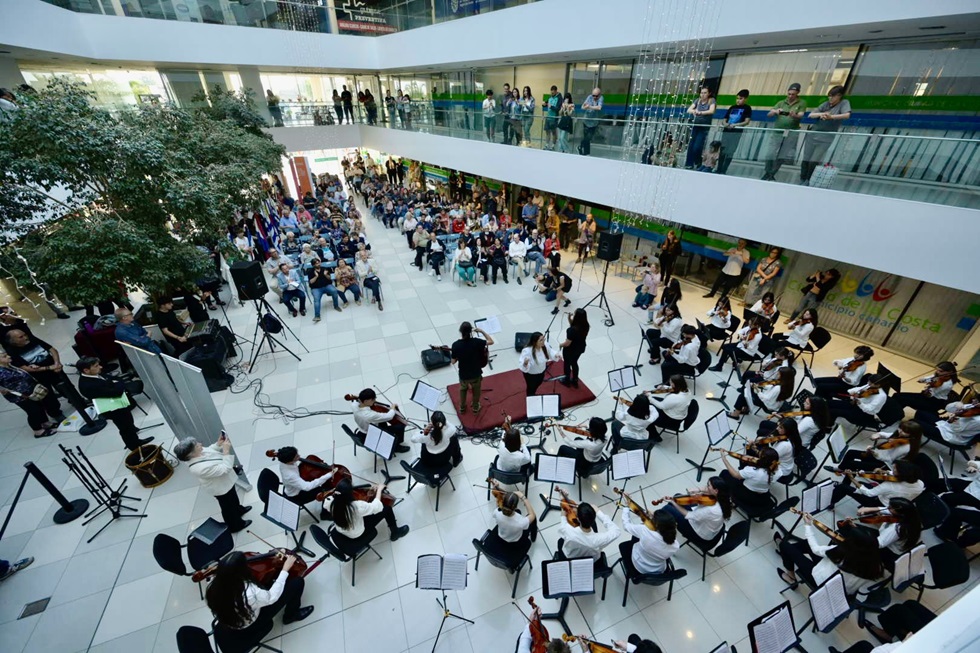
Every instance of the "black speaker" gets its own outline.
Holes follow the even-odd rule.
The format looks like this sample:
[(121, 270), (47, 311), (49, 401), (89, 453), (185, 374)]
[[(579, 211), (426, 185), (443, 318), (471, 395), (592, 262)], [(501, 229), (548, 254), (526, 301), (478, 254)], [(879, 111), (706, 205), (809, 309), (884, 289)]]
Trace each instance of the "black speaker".
[(231, 274), (240, 299), (245, 300), (253, 300), (263, 298), (269, 289), (259, 261), (239, 261), (230, 266)]
[(616, 261), (620, 258), (623, 236), (623, 232), (613, 233), (605, 231), (599, 233), (598, 247), (596, 254), (597, 258), (606, 261)]
[(532, 335), (532, 333), (528, 332), (516, 332), (515, 335), (515, 340), (514, 342), (515, 350), (519, 352), (528, 346)]

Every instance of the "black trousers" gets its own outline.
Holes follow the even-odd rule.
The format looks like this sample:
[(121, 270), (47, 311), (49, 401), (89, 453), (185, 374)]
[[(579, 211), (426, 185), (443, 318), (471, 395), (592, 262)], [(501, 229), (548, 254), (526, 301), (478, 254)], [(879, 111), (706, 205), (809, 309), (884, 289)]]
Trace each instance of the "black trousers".
[(725, 480), (731, 488), (734, 503), (739, 506), (754, 508), (760, 508), (767, 507), (772, 505), (771, 496), (768, 492), (764, 493), (755, 492), (746, 488), (742, 479), (737, 479), (726, 469), (720, 472), (719, 476)]
[(295, 495), (285, 497), (290, 501), (301, 506), (317, 500), (317, 496), (324, 488), (314, 488), (307, 490), (302, 490)]
[(414, 264), (419, 270), (423, 270), (423, 257), (425, 253), (426, 249), (424, 246), (415, 246), (416, 255)]
[[(29, 399), (15, 404), (27, 414), (27, 421), (32, 430), (38, 431), (43, 428), (43, 423), (47, 421), (55, 421), (62, 416), (62, 411), (58, 399), (50, 392), (40, 401), (33, 401)], [(51, 416), (52, 420), (46, 418)]]
[(926, 411), (936, 413), (944, 409), (948, 401), (943, 399), (939, 399), (920, 393), (903, 392), (895, 395), (896, 400), (904, 407), (909, 407), (916, 411)]
[(677, 523), (677, 530), (688, 540), (694, 543), (703, 550), (710, 550), (718, 543), (724, 531), (720, 531), (712, 540), (706, 540), (697, 534), (691, 525), (687, 522), (686, 517), (673, 504), (666, 504), (663, 509), (673, 515)]
[(681, 363), (674, 359), (671, 354), (666, 354), (661, 366), (662, 378), (662, 384), (668, 384), (670, 377), (676, 374), (687, 376), (693, 376), (696, 372), (694, 366), (685, 363)]
[[(660, 411), (658, 417), (652, 425), (661, 429), (675, 430), (676, 431), (683, 427), (683, 421), (675, 419)], [(656, 406), (655, 402), (653, 406)]]
[(223, 495), (215, 496), (220, 506), (223, 521), (231, 532), (237, 532), (241, 530), (246, 526), (242, 516), (244, 509), (241, 504), (235, 487)]
[(720, 356), (716, 365), (719, 367), (723, 366), (725, 362), (730, 360), (737, 366), (737, 362), (750, 361), (755, 360), (756, 356), (749, 354), (739, 347), (737, 342), (733, 342), (723, 346), (720, 351)]
[[(372, 533), (368, 532), (363, 534), (358, 538), (350, 538), (343, 534), (338, 530), (332, 531), (332, 537), (337, 546), (346, 553), (350, 553), (356, 551), (366, 544), (370, 544)], [(398, 525), (392, 507), (388, 506), (384, 506), (381, 512), (371, 515), (365, 516), (363, 519), (366, 529), (371, 529), (377, 526), (381, 521), (385, 521), (389, 528), (390, 532), (394, 533), (397, 529)]]
[(719, 273), (714, 282), (710, 290), (709, 294), (714, 295), (721, 289), (723, 297), (727, 295), (738, 286), (741, 279), (741, 275), (730, 275), (723, 273)]
[(880, 615), (878, 619), (882, 629), (899, 640), (903, 639), (910, 633), (918, 632), (935, 618), (936, 614), (924, 606), (913, 600), (907, 600), (902, 603), (890, 606)]
[[(980, 534), (980, 500), (964, 491), (972, 483), (964, 479), (950, 479), (949, 484), (953, 491), (940, 494), (943, 500), (951, 510), (950, 515), (935, 531), (938, 536), (948, 541), (959, 543), (963, 529), (968, 528), (962, 534), (964, 541), (961, 546), (973, 546)], [(945, 487), (930, 487), (934, 492)], [(944, 486), (943, 481), (939, 480), (935, 485)]]
[(779, 545), (779, 554), (781, 558), (783, 567), (786, 571), (791, 572), (808, 582), (813, 582), (812, 573), (819, 559), (812, 551), (807, 541), (791, 536), (782, 539)]
[(563, 354), (564, 368), (564, 373), (567, 381), (572, 383), (577, 384), (579, 380), (579, 362), (582, 352), (570, 350), (567, 347)]
[(875, 417), (866, 413), (848, 399), (832, 399), (828, 401), (828, 409), (832, 419), (842, 418), (854, 425), (862, 427), (872, 428), (876, 428), (878, 423)]
[(814, 379), (815, 390), (814, 394), (819, 397), (826, 399), (834, 398), (838, 395), (846, 395), (848, 391), (854, 387), (846, 383), (838, 377), (822, 377)]
[(502, 273), (504, 282), (508, 282), (507, 263), (506, 259), (495, 258), (491, 260), (490, 265), (492, 269), (492, 280), (495, 285), (497, 281), (498, 270)]
[(526, 396), (531, 396), (535, 395), (539, 387), (543, 382), (545, 374), (543, 372), (539, 374), (533, 374), (523, 373), (526, 384)]
[(848, 449), (844, 457), (838, 465), (839, 469), (844, 470), (870, 472), (887, 465), (886, 464), (862, 450)]
[(304, 578), (290, 576), (286, 581), (283, 592), (276, 602), (260, 609), (258, 616), (255, 622), (246, 628), (239, 630), (219, 626), (215, 634), (220, 650), (234, 653), (252, 650), (269, 631), (271, 621), (281, 610), (286, 618), (294, 618), (300, 610), (302, 596), (305, 586)]
[(118, 430), (124, 444), (128, 449), (133, 450), (137, 448), (139, 440), (138, 429), (135, 425), (134, 419), (132, 413), (133, 408), (131, 406), (100, 414), (101, 416), (113, 422)]

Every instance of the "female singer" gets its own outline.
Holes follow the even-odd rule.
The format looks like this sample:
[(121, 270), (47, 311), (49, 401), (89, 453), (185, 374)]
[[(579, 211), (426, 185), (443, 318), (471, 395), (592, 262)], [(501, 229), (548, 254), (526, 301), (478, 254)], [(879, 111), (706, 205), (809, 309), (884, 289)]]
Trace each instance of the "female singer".
[(642, 281), (637, 290), (632, 306), (646, 311), (654, 301), (661, 281), (660, 267), (657, 263), (651, 262), (647, 268)]
[(586, 311), (582, 308), (578, 308), (572, 313), (567, 313), (569, 324), (566, 334), (566, 340), (559, 345), (562, 350), (562, 356), (564, 363), (564, 379), (560, 381), (564, 385), (575, 388), (579, 388), (579, 359), (586, 349), (586, 342), (590, 329)]
[[(619, 528), (610, 517), (600, 510), (595, 508), (589, 503), (582, 502), (577, 505), (576, 515), (580, 526), (575, 527), (568, 523), (567, 519), (561, 521), (558, 528), (559, 536), (564, 539), (562, 551), (566, 558), (590, 557), (597, 562), (603, 557), (603, 549), (618, 539), (621, 532)], [(603, 524), (601, 533), (597, 527), (597, 520)]]
[(895, 397), (902, 406), (911, 408), (916, 411), (925, 411), (937, 413), (943, 409), (948, 402), (950, 393), (955, 383), (960, 382), (956, 372), (956, 362), (944, 361), (937, 364), (933, 373), (929, 376), (918, 380), (919, 384), (925, 384), (924, 388), (918, 393), (907, 392), (896, 394)]
[(866, 364), (874, 355), (874, 351), (868, 346), (860, 345), (854, 349), (854, 355), (846, 359), (833, 360), (833, 364), (841, 371), (834, 377), (822, 377), (814, 379), (815, 389), (815, 395), (829, 400), (837, 395), (842, 395), (852, 388), (861, 385), (867, 368)]
[(759, 358), (759, 347), (763, 338), (762, 326), (758, 318), (752, 318), (739, 332), (739, 340), (723, 346), (717, 363), (708, 369), (721, 373), (724, 363), (730, 359), (737, 370), (740, 361), (751, 361)]
[[(826, 434), (833, 424), (830, 417), (826, 401), (818, 397), (809, 396), (804, 399), (802, 411), (793, 411), (785, 415), (796, 421), (803, 445), (812, 450)], [(771, 433), (776, 428), (776, 422), (771, 419), (761, 423), (757, 431), (757, 436), (762, 437)], [(818, 434), (822, 434), (820, 438), (815, 438)], [(779, 414), (775, 414), (771, 417), (780, 416)]]
[(861, 483), (853, 475), (846, 475), (846, 480), (839, 483), (833, 492), (832, 505), (834, 505), (845, 496), (849, 496), (862, 506), (881, 508), (885, 506), (895, 497), (903, 498), (913, 501), (925, 490), (924, 484), (919, 478), (919, 469), (915, 464), (907, 460), (900, 459), (894, 462), (890, 475), (894, 480), (883, 481), (873, 486), (867, 486)]
[(588, 426), (590, 437), (576, 436), (570, 439), (561, 428), (557, 428), (557, 432), (566, 440), (566, 444), (559, 446), (558, 456), (576, 458), (576, 468), (581, 476), (590, 465), (602, 459), (602, 453), (606, 445), (607, 426), (605, 421), (598, 417), (591, 417)]
[(650, 400), (646, 393), (641, 393), (632, 400), (632, 404), (629, 407), (618, 401), (615, 412), (615, 420), (612, 425), (612, 454), (618, 453), (623, 439), (638, 441), (645, 441), (649, 439), (660, 441), (661, 439), (654, 424), (659, 416), (659, 412), (650, 405)]
[(391, 541), (395, 541), (405, 536), (409, 531), (409, 525), (398, 526), (392, 507), (382, 505), (382, 492), (385, 488), (385, 484), (377, 484), (374, 489), (374, 496), (371, 502), (354, 499), (353, 488), (350, 480), (345, 479), (338, 484), (332, 496), (327, 499), (330, 503), (330, 510), (336, 527), (332, 535), (334, 541), (342, 551), (355, 551), (370, 542), (365, 541), (365, 528), (377, 526), (383, 519), (389, 527)]
[(653, 324), (652, 328), (647, 329), (646, 335), (651, 365), (656, 365), (660, 363), (660, 349), (668, 349), (680, 340), (680, 334), (684, 323), (676, 304), (665, 304), (648, 324)]
[[(664, 429), (677, 430), (681, 429), (687, 416), (690, 405), (694, 396), (690, 393), (685, 377), (678, 375), (669, 378), (670, 391), (664, 394), (657, 394), (651, 395), (652, 406), (659, 411), (659, 415), (654, 422), (654, 426)], [(659, 433), (652, 438), (659, 439)]]
[(629, 571), (629, 575), (654, 573), (658, 574), (665, 571), (667, 562), (680, 548), (677, 538), (677, 523), (675, 517), (666, 509), (656, 510), (653, 514), (653, 521), (657, 530), (652, 530), (631, 510), (625, 508), (622, 512), (622, 528), (633, 537), (630, 541), (620, 543), (619, 547), (624, 564)]
[(528, 346), (522, 350), (519, 360), (519, 367), (523, 373), (526, 384), (526, 396), (533, 396), (543, 381), (548, 362), (558, 360), (558, 356), (546, 341), (544, 335), (539, 332), (534, 332), (530, 338)]
[(890, 436), (879, 432), (871, 436), (872, 444), (864, 451), (849, 449), (837, 467), (841, 470), (860, 471), (870, 472), (883, 467), (890, 467), (897, 459), (904, 458), (910, 460), (918, 454), (921, 443), (922, 433), (922, 428), (917, 422), (910, 420), (903, 420), (899, 425), (896, 433)]
[(718, 300), (714, 308), (707, 312), (707, 316), (711, 318), (708, 327), (708, 332), (709, 340), (727, 340), (728, 336), (728, 330), (731, 324), (731, 307), (729, 298), (726, 294)]
[(712, 543), (717, 541), (723, 531), (724, 523), (730, 519), (733, 507), (730, 485), (719, 476), (712, 476), (705, 487), (701, 489), (691, 490), (689, 494), (701, 494), (713, 497), (717, 502), (713, 505), (697, 505), (686, 508), (677, 504), (672, 497), (663, 497), (667, 504), (664, 509), (671, 513), (677, 521), (677, 528), (686, 539), (693, 541), (705, 550), (713, 547)]
[(441, 411), (434, 411), (431, 416), (429, 425), (411, 437), (411, 442), (423, 444), (420, 454), (420, 464), (428, 470), (447, 472), (462, 459), (457, 437), (458, 427), (447, 423), (446, 415)]
[(647, 310), (648, 325), (654, 324), (654, 319), (657, 313), (667, 306), (674, 306), (675, 313), (679, 313), (677, 307), (682, 298), (682, 291), (679, 282), (675, 279), (669, 282), (664, 282), (665, 286), (659, 303), (651, 305)]
[[(898, 497), (891, 499), (885, 512), (897, 521), (883, 522), (878, 530), (878, 544), (883, 563), (888, 572), (894, 572), (895, 563), (899, 557), (912, 549), (919, 543), (922, 529), (920, 516), (917, 507), (911, 501)], [(863, 516), (880, 514), (884, 511), (875, 508), (861, 507), (858, 511), (858, 521)]]
[(682, 250), (681, 243), (673, 229), (667, 232), (664, 242), (661, 243), (659, 256), (660, 264), (663, 276), (663, 284), (669, 284), (671, 280), (674, 265)]
[(882, 378), (876, 375), (871, 377), (865, 385), (848, 390), (846, 399), (833, 398), (828, 401), (828, 409), (833, 419), (842, 418), (855, 425), (873, 427), (877, 425), (877, 415), (884, 405), (887, 399), (887, 393), (881, 388)]
[(779, 457), (776, 451), (770, 446), (762, 446), (756, 460), (737, 470), (731, 463), (727, 454), (723, 454), (722, 459), (726, 469), (720, 473), (720, 477), (730, 486), (734, 503), (748, 507), (766, 508), (773, 505), (770, 493), (770, 487), (775, 480), (777, 471), (779, 467)]
[(839, 531), (844, 541), (828, 545), (820, 545), (816, 539), (812, 516), (804, 513), (805, 541), (792, 536), (783, 539), (778, 534), (775, 538), (785, 570), (776, 569), (781, 580), (791, 585), (797, 583), (797, 571), (811, 578), (818, 586), (839, 571), (844, 581), (846, 595), (854, 596), (881, 578), (884, 573), (877, 540), (871, 532), (866, 529), (854, 526), (846, 526)]
[(255, 645), (255, 641), (268, 631), (269, 623), (279, 611), (284, 611), (283, 623), (288, 624), (304, 620), (315, 610), (313, 606), (300, 607), (305, 583), (303, 577), (289, 577), (289, 572), (296, 560), (295, 555), (287, 555), (280, 572), (269, 590), (264, 590), (255, 583), (244, 554), (238, 551), (231, 551), (220, 560), (206, 592), (206, 601), (217, 622), (226, 629), (231, 644), (238, 644), (232, 650), (247, 650)]
[(743, 415), (749, 414), (751, 405), (766, 409), (771, 413), (778, 411), (784, 403), (792, 397), (795, 383), (795, 369), (791, 367), (780, 367), (778, 379), (757, 384), (747, 383), (741, 388), (741, 392), (736, 400), (734, 410), (728, 413), (729, 418), (740, 420)]
[(787, 346), (802, 349), (808, 345), (811, 333), (818, 324), (818, 315), (816, 309), (811, 308), (806, 310), (797, 318), (788, 323), (787, 327), (792, 328), (788, 333), (781, 333), (773, 335), (773, 339), (778, 342), (783, 342)]
[[(779, 466), (775, 479), (791, 476), (795, 467), (796, 456), (803, 450), (803, 446), (796, 423), (792, 418), (783, 418), (778, 423), (774, 432), (765, 437), (774, 438), (782, 438), (769, 444), (777, 453), (779, 457)], [(749, 455), (756, 455), (756, 440), (749, 440), (746, 445), (746, 450)]]
[[(536, 537), (537, 533), (536, 515), (530, 502), (521, 491), (506, 492), (500, 507), (496, 508), (492, 514), (492, 519), (496, 524), (492, 534), (498, 539), (497, 545), (516, 557), (522, 556), (527, 553)], [(523, 515), (517, 510), (520, 503), (524, 505), (527, 515)], [(494, 479), (490, 480), (495, 489), (500, 490), (500, 484)]]
[[(496, 458), (494, 464), (497, 469), (504, 472), (514, 472), (523, 471), (531, 462), (531, 455), (522, 441), (518, 428), (510, 427), (504, 431), (503, 437), (498, 445)], [(506, 422), (511, 421), (508, 416)]]

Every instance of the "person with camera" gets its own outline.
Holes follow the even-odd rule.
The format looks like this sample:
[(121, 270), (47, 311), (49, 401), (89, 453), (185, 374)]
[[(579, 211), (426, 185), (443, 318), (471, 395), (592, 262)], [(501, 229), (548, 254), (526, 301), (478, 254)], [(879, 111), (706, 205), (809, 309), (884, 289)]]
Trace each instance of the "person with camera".
[(245, 529), (251, 524), (251, 520), (244, 520), (242, 516), (251, 510), (251, 506), (242, 506), (235, 488), (240, 468), (235, 465), (235, 457), (231, 452), (233, 446), (223, 430), (218, 441), (209, 447), (205, 447), (194, 438), (184, 438), (174, 448), (173, 453), (180, 460), (188, 463), (188, 468), (191, 473), (198, 477), (203, 488), (215, 497), (220, 507), (223, 520), (230, 532), (234, 533)]

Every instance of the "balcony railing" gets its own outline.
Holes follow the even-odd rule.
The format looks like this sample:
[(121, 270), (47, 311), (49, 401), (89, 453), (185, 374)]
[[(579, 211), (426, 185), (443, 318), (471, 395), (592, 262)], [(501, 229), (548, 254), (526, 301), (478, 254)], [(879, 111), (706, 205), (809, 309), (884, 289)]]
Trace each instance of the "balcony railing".
[(390, 3), (396, 7), (383, 8), (374, 3), (370, 6), (347, 6), (351, 4), (337, 0), (335, 9), (328, 7), (326, 0), (233, 0), (229, 2), (217, 0), (72, 0), (42, 0), (50, 4), (77, 12), (202, 23), (290, 30), (297, 31), (375, 36), (422, 27), (442, 22), (530, 3), (538, 0), (427, 0), (411, 3), (412, 8), (407, 8), (408, 2)]
[[(720, 164), (714, 167), (712, 173), (760, 179), (765, 175), (767, 162), (779, 155), (780, 163), (774, 182), (801, 184), (801, 167), (808, 155), (817, 165), (807, 185), (953, 206), (980, 207), (980, 139), (956, 138), (868, 132), (850, 128), (824, 136), (826, 147), (812, 148), (805, 143), (817, 134), (806, 129), (787, 132), (764, 127), (746, 127), (736, 133), (724, 132), (721, 124), (712, 126), (703, 142), (709, 148), (714, 141), (721, 144)], [(590, 141), (590, 156), (670, 167), (685, 167), (693, 125), (672, 119), (646, 119), (630, 123), (622, 118), (602, 118)], [(381, 103), (370, 118), (362, 105), (354, 105), (354, 122), (481, 141), (489, 140), (483, 113), (463, 107), (441, 108), (428, 102), (413, 102), (410, 117), (385, 109)], [(585, 133), (584, 117), (572, 117), (573, 131), (553, 147), (543, 128), (546, 119), (537, 114), (530, 122), (512, 121), (497, 113), (491, 121), (495, 142), (503, 144), (510, 134), (510, 144), (561, 152), (563, 142), (567, 153), (579, 155)], [(281, 104), (283, 126), (330, 125), (339, 122), (334, 105), (327, 103), (285, 103)]]

